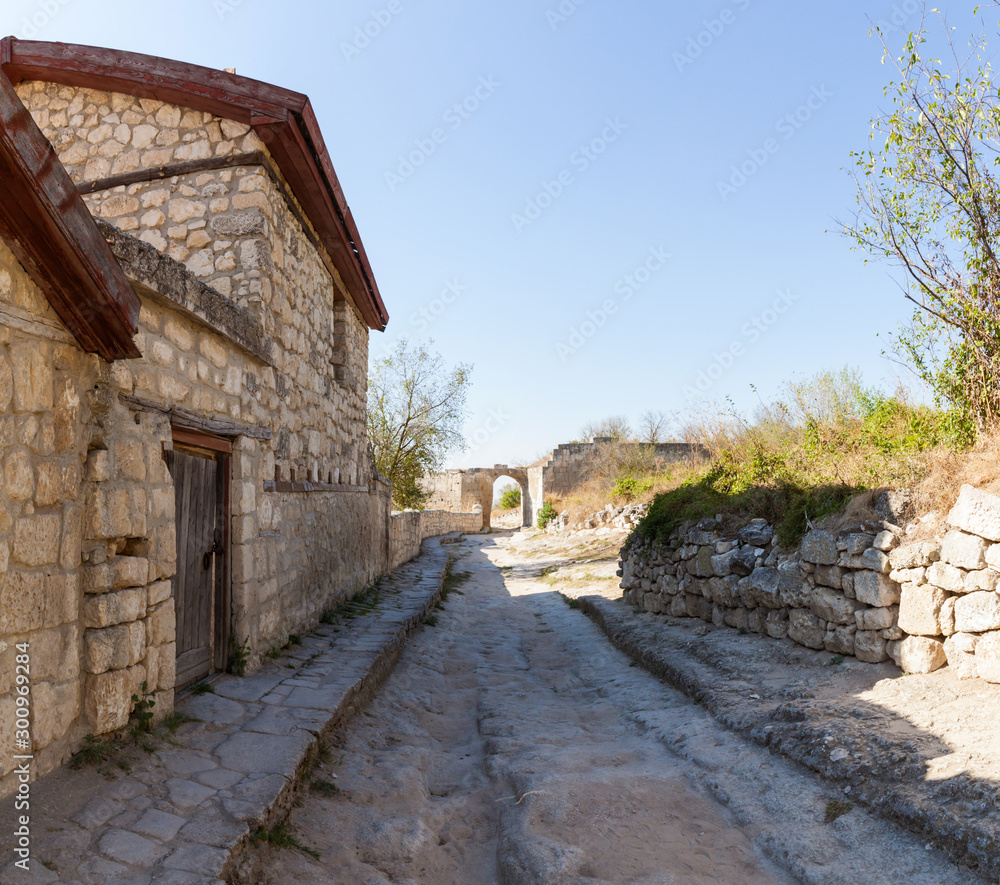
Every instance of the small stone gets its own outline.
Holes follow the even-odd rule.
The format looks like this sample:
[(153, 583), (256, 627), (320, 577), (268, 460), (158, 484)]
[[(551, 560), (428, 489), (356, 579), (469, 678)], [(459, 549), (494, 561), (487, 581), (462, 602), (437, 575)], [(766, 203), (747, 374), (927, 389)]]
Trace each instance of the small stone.
[(889, 556), (892, 569), (916, 568), (929, 566), (940, 559), (940, 545), (926, 541), (920, 541), (901, 545), (891, 552)]
[(805, 535), (800, 545), (801, 558), (811, 563), (826, 565), (832, 565), (837, 563), (839, 556), (836, 538), (829, 532), (822, 530), (814, 530)]
[(886, 640), (875, 631), (859, 630), (854, 636), (854, 655), (858, 660), (869, 663), (880, 663), (888, 659)]

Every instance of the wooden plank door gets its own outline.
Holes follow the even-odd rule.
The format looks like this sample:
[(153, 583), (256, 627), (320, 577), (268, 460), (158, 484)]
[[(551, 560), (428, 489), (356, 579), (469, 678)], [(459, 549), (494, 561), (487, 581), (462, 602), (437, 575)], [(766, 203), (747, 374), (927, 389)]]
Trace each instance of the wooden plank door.
[(177, 571), (175, 579), (176, 651), (176, 687), (180, 688), (223, 667), (228, 605), (225, 589), (227, 532), (225, 527), (228, 457), (217, 452), (178, 446), (174, 445), (172, 471), (174, 482), (177, 555)]

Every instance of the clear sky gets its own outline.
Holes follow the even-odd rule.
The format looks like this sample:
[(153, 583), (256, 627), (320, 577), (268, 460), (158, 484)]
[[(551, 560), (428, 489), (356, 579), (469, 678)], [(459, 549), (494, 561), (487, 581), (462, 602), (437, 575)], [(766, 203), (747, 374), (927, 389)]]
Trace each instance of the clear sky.
[[(20, 37), (111, 46), (223, 68), (309, 93), (391, 317), (386, 334), (372, 334), (372, 356), (385, 353), (399, 337), (430, 340), (447, 361), (474, 363), (468, 451), (452, 455), (451, 467), (525, 462), (578, 435), (586, 422), (619, 413), (636, 421), (645, 409), (684, 413), (702, 401), (731, 399), (743, 410), (779, 392), (786, 380), (852, 364), (869, 383), (892, 385), (900, 370), (882, 356), (887, 337), (910, 313), (887, 265), (865, 263), (836, 228), (855, 206), (849, 151), (867, 147), (871, 117), (888, 104), (882, 93), (892, 73), (870, 28), (881, 21), (893, 49), (919, 21), (917, 0), (715, 0), (680, 3), (639, 0), (508, 0), (502, 3), (461, 3), (438, 0), (181, 0), (155, 5), (122, 0), (3, 0), (3, 31)], [(955, 3), (948, 14), (963, 42), (978, 27), (970, 4)]]

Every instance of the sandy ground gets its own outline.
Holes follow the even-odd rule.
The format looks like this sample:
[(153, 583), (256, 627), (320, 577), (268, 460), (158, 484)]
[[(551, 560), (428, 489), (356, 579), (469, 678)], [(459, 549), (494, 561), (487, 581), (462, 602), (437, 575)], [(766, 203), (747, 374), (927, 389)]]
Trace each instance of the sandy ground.
[(980, 882), (917, 839), (856, 808), (827, 824), (828, 803), (844, 798), (831, 785), (725, 729), (689, 698), (630, 663), (562, 593), (618, 595), (614, 573), (620, 536), (599, 530), (560, 537), (527, 532), (472, 536), (452, 546), (455, 571), (467, 577), (409, 643), (395, 671), (372, 704), (341, 732), (288, 823), (287, 833), (304, 848), (266, 849), (264, 882), (369, 885), (489, 885), (493, 883), (676, 885), (783, 883), (949, 885)]

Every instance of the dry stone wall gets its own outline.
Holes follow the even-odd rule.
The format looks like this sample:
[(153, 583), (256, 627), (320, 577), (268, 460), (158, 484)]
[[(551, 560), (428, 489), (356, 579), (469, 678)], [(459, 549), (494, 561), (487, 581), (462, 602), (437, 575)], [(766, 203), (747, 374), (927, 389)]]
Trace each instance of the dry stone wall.
[(796, 550), (784, 551), (776, 546), (772, 528), (763, 520), (753, 520), (734, 535), (723, 533), (714, 518), (684, 526), (666, 542), (644, 541), (626, 546), (621, 573), (624, 599), (651, 612), (704, 619), (718, 626), (734, 627), (877, 664), (890, 658), (905, 672), (928, 673), (948, 664), (958, 677), (1000, 681), (1000, 497), (965, 485), (940, 536), (914, 541), (918, 523), (906, 530), (890, 522), (872, 522), (853, 532), (810, 531)]
[(889, 578), (889, 550), (896, 546), (902, 530), (888, 523), (868, 527), (872, 531), (837, 534), (819, 530), (808, 533), (797, 551), (782, 551), (776, 544), (772, 527), (763, 520), (754, 520), (731, 537), (720, 532), (718, 520), (708, 519), (682, 528), (667, 544), (652, 542), (632, 545), (623, 561), (622, 587), (627, 600), (650, 611), (684, 617), (697, 617), (720, 626), (728, 626), (781, 639), (786, 638), (805, 646), (878, 663), (887, 659), (902, 636), (897, 625), (899, 586)]

